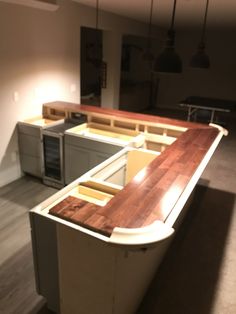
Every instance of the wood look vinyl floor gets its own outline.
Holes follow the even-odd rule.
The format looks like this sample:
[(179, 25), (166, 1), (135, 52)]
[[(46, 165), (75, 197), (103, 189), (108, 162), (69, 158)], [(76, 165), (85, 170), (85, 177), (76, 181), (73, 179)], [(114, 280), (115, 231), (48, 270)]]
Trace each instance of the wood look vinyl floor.
[(17, 314), (50, 313), (48, 310), (43, 310), (45, 301), (37, 295), (35, 288), (33, 264), (30, 231), (30, 226), (28, 216), (28, 211), (51, 195), (55, 193), (55, 189), (47, 187), (38, 180), (34, 178), (25, 176), (4, 187), (0, 188), (0, 314)]

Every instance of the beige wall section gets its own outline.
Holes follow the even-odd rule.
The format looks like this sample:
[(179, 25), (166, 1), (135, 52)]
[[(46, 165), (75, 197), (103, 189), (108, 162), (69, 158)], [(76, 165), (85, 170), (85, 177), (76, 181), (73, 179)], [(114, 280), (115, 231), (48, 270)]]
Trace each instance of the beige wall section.
[[(80, 99), (80, 26), (86, 26), (95, 27), (95, 10), (67, 0), (60, 0), (60, 5), (57, 11), (49, 11), (13, 4), (9, 4), (0, 1), (0, 36), (1, 40), (0, 55), (0, 120), (1, 130), (0, 153), (0, 186), (17, 179), (21, 175), (19, 161), (16, 125), (18, 120), (41, 114), (42, 103), (59, 99), (79, 103)], [(142, 24), (116, 15), (103, 12), (99, 19), (99, 27), (105, 30), (141, 35), (146, 34), (146, 27)]]

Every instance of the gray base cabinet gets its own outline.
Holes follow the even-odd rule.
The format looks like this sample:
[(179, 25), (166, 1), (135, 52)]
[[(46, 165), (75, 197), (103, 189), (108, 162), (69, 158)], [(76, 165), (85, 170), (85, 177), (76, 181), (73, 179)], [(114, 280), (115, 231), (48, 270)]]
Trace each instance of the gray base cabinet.
[(44, 217), (30, 212), (31, 237), (33, 253), (35, 274), (36, 284), (36, 288), (38, 293), (46, 298), (47, 302), (47, 307), (57, 313), (59, 313), (59, 298), (58, 265), (57, 239), (56, 230), (56, 224), (55, 222)]
[(122, 146), (102, 142), (92, 139), (80, 137), (68, 134), (65, 134), (65, 152), (65, 182), (67, 185), (94, 167), (121, 150), (124, 147)]
[(23, 123), (19, 122), (18, 125), (18, 133), (19, 149), (21, 168), (23, 172), (42, 178), (42, 156), (41, 133), (41, 128), (36, 126), (31, 125), (27, 125)]

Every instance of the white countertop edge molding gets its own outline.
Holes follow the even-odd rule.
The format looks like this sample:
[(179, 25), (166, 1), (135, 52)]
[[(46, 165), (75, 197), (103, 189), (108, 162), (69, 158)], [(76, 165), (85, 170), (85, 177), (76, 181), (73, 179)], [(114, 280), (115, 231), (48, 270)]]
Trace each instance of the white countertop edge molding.
[(50, 217), (46, 213), (39, 212), (39, 214), (55, 221), (68, 227), (68, 228), (72, 228), (90, 236), (97, 239), (107, 243), (109, 245), (114, 245), (132, 247), (138, 248), (143, 247), (148, 247), (153, 244), (169, 239), (174, 233), (174, 229), (166, 225), (161, 221), (156, 221), (150, 225), (144, 227), (138, 228), (123, 228), (115, 227), (110, 237), (101, 234), (81, 226), (54, 216)]
[(110, 238), (109, 239), (109, 243), (121, 245), (146, 245), (162, 241), (168, 238), (174, 233), (174, 229), (164, 224), (162, 221), (156, 220), (155, 222), (150, 225), (144, 227), (138, 228), (125, 228), (115, 227)]
[(219, 125), (214, 123), (210, 123), (209, 126), (217, 128), (220, 132), (222, 132), (224, 136), (227, 136), (228, 134), (228, 130)]

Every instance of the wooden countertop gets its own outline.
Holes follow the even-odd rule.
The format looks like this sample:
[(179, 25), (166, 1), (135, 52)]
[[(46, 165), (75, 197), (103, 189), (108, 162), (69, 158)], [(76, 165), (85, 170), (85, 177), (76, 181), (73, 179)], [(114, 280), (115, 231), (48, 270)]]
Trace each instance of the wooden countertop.
[[(89, 211), (89, 215), (84, 215), (86, 204), (83, 205), (83, 210), (78, 209), (74, 222), (96, 232), (110, 236), (115, 227), (130, 228), (140, 228), (151, 224), (156, 220), (165, 221), (175, 205), (203, 159), (207, 153), (220, 131), (216, 128), (205, 125), (140, 114), (121, 112), (120, 111), (87, 106), (77, 106), (69, 104), (73, 110), (77, 110), (102, 112), (106, 114), (112, 114), (130, 118), (161, 123), (165, 123), (187, 127), (188, 125), (188, 130), (181, 134), (178, 139), (156, 158), (135, 177), (103, 207), (93, 205)], [(55, 108), (61, 108), (68, 104), (59, 103), (55, 103)], [(50, 213), (55, 214), (55, 207)], [(66, 215), (58, 215), (66, 219)]]
[(67, 112), (78, 112), (87, 114), (88, 113), (95, 113), (99, 114), (103, 116), (113, 116), (122, 118), (126, 119), (142, 121), (172, 125), (187, 128), (209, 128), (209, 126), (204, 124), (197, 123), (193, 123), (186, 121), (161, 117), (153, 115), (136, 113), (120, 110), (111, 109), (92, 106), (79, 104), (69, 103), (71, 102), (55, 101), (57, 102), (52, 102), (44, 104), (44, 108), (48, 107), (55, 110), (59, 110)]

